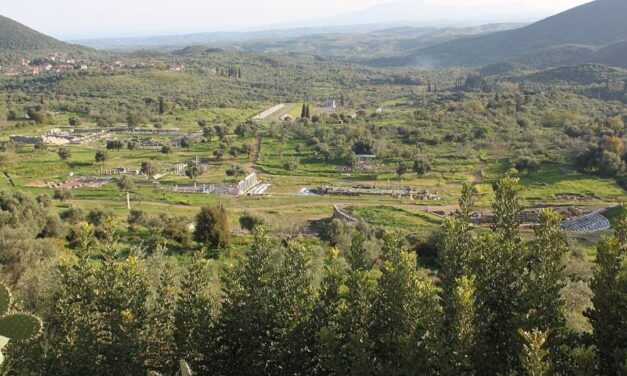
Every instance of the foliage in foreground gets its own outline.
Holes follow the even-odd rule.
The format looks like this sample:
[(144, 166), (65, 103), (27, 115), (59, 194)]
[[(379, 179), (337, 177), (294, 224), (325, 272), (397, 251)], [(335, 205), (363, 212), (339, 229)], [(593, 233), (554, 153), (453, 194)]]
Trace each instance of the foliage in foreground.
[[(186, 359), (197, 374), (228, 375), (550, 375), (611, 375), (625, 373), (627, 318), (627, 277), (620, 273), (627, 251), (627, 221), (623, 219), (614, 236), (601, 240), (592, 285), (595, 308), (587, 312), (594, 331), (582, 337), (568, 330), (564, 322), (565, 308), (560, 292), (565, 280), (562, 259), (568, 248), (557, 213), (549, 209), (542, 211), (534, 240), (524, 240), (519, 231), (520, 187), (516, 179), (507, 178), (498, 183), (494, 210), (497, 220), (488, 233), (477, 233), (468, 222), (474, 200), (471, 187), (464, 188), (459, 212), (445, 221), (438, 249), (440, 266), (436, 285), (419, 271), (416, 254), (404, 250), (402, 241), (394, 234), (382, 233), (376, 259), (365, 244), (373, 235), (356, 232), (347, 250), (332, 249), (325, 261), (322, 279), (316, 282), (311, 250), (298, 240), (276, 244), (259, 225), (254, 228), (254, 242), (245, 258), (219, 272), (220, 292), (210, 289), (216, 277), (209, 272), (209, 262), (200, 252), (179, 281), (158, 252), (147, 258), (137, 251), (124, 259), (117, 257), (114, 222), (106, 221), (101, 227), (104, 247), (95, 247), (92, 225), (81, 225), (76, 232), (77, 251), (57, 263), (51, 297), (54, 304), (41, 304), (36, 308), (46, 323), (44, 335), (32, 342), (10, 344), (10, 356), (17, 374), (94, 375), (145, 374), (149, 371), (165, 375), (176, 373), (180, 359)], [(95, 255), (101, 255), (101, 264), (91, 262)]]

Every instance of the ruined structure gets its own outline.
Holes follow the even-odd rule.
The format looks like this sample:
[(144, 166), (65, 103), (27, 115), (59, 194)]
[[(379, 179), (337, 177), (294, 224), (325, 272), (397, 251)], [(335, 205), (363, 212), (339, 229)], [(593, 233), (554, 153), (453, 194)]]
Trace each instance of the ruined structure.
[(247, 175), (245, 179), (239, 182), (237, 186), (237, 191), (238, 195), (246, 194), (248, 192), (253, 188), (259, 183), (257, 176), (255, 172), (253, 172), (248, 175)]
[(358, 224), (360, 221), (357, 219), (348, 214), (341, 210), (339, 206), (334, 204), (333, 209), (333, 218), (352, 224)]

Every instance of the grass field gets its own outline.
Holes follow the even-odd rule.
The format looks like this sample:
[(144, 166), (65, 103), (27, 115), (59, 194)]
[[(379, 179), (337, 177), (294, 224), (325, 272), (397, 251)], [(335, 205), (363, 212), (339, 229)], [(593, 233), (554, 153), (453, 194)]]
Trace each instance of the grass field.
[[(426, 212), (438, 210), (447, 211), (454, 209), (464, 182), (475, 182), (478, 195), (477, 205), (483, 210), (488, 210), (494, 198), (493, 184), (510, 171), (511, 166), (502, 156), (500, 143), (475, 151), (461, 150), (449, 143), (424, 147), (431, 158), (432, 172), (421, 177), (408, 171), (400, 180), (395, 168), (401, 161), (411, 166), (412, 158), (381, 158), (371, 171), (345, 172), (340, 161), (324, 161), (318, 158), (306, 139), (284, 139), (265, 135), (281, 115), (286, 113), (299, 118), (302, 103), (292, 103), (257, 125), (263, 140), (257, 163), (253, 166), (262, 181), (273, 185), (265, 197), (235, 197), (171, 192), (171, 186), (190, 185), (195, 182), (185, 176), (166, 175), (156, 182), (141, 176), (133, 177), (135, 185), (131, 193), (131, 206), (152, 215), (163, 213), (182, 216), (191, 224), (200, 206), (222, 204), (227, 208), (232, 229), (237, 230), (239, 216), (245, 212), (253, 212), (265, 220), (273, 232), (280, 234), (295, 228), (308, 228), (309, 221), (330, 218), (334, 204), (341, 205), (368, 224), (424, 238), (440, 226), (442, 219)], [(13, 180), (14, 188), (7, 177), (0, 178), (0, 189), (20, 190), (35, 195), (55, 193), (53, 189), (30, 187), (33, 182), (54, 182), (67, 180), (70, 176), (100, 176), (101, 172), (123, 166), (137, 168), (145, 161), (150, 161), (160, 170), (165, 170), (168, 164), (190, 162), (197, 157), (210, 158), (203, 174), (196, 179), (196, 184), (236, 184), (238, 179), (227, 176), (226, 170), (233, 165), (250, 166), (249, 155), (241, 154), (233, 157), (226, 151), (222, 160), (214, 159), (213, 152), (222, 142), (239, 149), (243, 144), (254, 145), (255, 136), (238, 137), (231, 132), (224, 141), (215, 137), (209, 142), (197, 142), (190, 149), (177, 148), (170, 154), (163, 154), (158, 150), (108, 150), (108, 160), (100, 164), (95, 161), (95, 151), (104, 149), (105, 139), (82, 145), (68, 145), (72, 155), (68, 161), (62, 161), (57, 154), (57, 148), (51, 146), (44, 150), (36, 150), (33, 146), (9, 145), (0, 155), (0, 168)], [(627, 193), (614, 180), (580, 172), (567, 163), (544, 163), (539, 171), (531, 174), (516, 173), (525, 189), (522, 194), (527, 205), (572, 205), (582, 207), (610, 206), (627, 200)], [(272, 106), (272, 103), (248, 103), (239, 108), (220, 108), (189, 110), (163, 115), (164, 127), (180, 128), (184, 132), (199, 132), (198, 120), (203, 119), (209, 124), (227, 123), (237, 124)], [(296, 194), (304, 187), (314, 188), (323, 185), (351, 186), (358, 185), (425, 188), (441, 197), (441, 201), (415, 201), (405, 198), (362, 196), (300, 196)], [(65, 202), (54, 201), (53, 211), (62, 211), (73, 205), (86, 211), (99, 207), (113, 210), (122, 221), (128, 216), (124, 194), (114, 183), (98, 188), (80, 188), (73, 190), (73, 198)], [(383, 103), (384, 115), (371, 121), (371, 126), (379, 126), (402, 121), (412, 114), (411, 103), (403, 98)], [(66, 126), (71, 113), (63, 113), (56, 116), (54, 125), (18, 127), (15, 121), (0, 129), (0, 141), (14, 134), (37, 135), (58, 126)], [(235, 230), (233, 246), (235, 254), (250, 242), (250, 235)], [(591, 201), (559, 202), (559, 194), (594, 195)], [(613, 222), (620, 215), (615, 209), (606, 213)], [(297, 168), (286, 170), (285, 161), (297, 161)], [(158, 143), (169, 144), (169, 137), (155, 136)], [(173, 252), (173, 256), (185, 263), (187, 255)], [(314, 114), (322, 109), (312, 106)], [(82, 127), (96, 127), (91, 122)], [(130, 137), (120, 135), (123, 142)]]

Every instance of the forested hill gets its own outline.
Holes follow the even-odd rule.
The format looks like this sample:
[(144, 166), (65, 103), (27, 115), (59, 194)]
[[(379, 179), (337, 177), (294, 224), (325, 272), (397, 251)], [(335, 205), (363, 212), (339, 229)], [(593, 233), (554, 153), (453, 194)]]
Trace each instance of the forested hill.
[(63, 52), (71, 49), (74, 50), (80, 47), (62, 42), (53, 38), (36, 31), (7, 17), (0, 16), (0, 52), (35, 51), (53, 51)]
[[(567, 45), (579, 45), (597, 47), (606, 46), (627, 40), (627, 0), (596, 0), (551, 17), (523, 28), (474, 37), (463, 38), (416, 50), (399, 59), (388, 61), (388, 65), (423, 65), (427, 63), (431, 66), (480, 66), (518, 58), (530, 54), (541, 54), (544, 50)], [(588, 59), (595, 60), (596, 56), (592, 54)], [(559, 65), (570, 63), (563, 60)], [(605, 57), (608, 51), (603, 51)]]

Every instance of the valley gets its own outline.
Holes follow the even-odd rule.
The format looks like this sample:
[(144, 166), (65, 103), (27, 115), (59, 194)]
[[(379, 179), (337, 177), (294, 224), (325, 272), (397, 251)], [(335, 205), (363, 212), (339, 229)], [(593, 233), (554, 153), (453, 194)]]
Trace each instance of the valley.
[[(503, 21), (483, 24), (477, 16), (458, 14), (469, 5), (413, 1), (385, 4), (291, 27), (88, 39), (63, 42), (0, 15), (0, 375), (369, 375), (473, 375), (596, 376), (626, 372), (627, 203), (627, 4), (622, 0), (595, 0), (540, 20), (524, 5), (473, 6), (487, 19)], [(169, 8), (156, 6), (133, 22), (151, 21)], [(234, 20), (257, 9), (252, 7), (229, 13)], [(416, 14), (387, 15), (400, 9), (412, 9)], [(338, 19), (365, 21), (328, 25)], [(181, 12), (202, 6), (192, 1)], [(218, 20), (204, 7), (206, 18)]]

